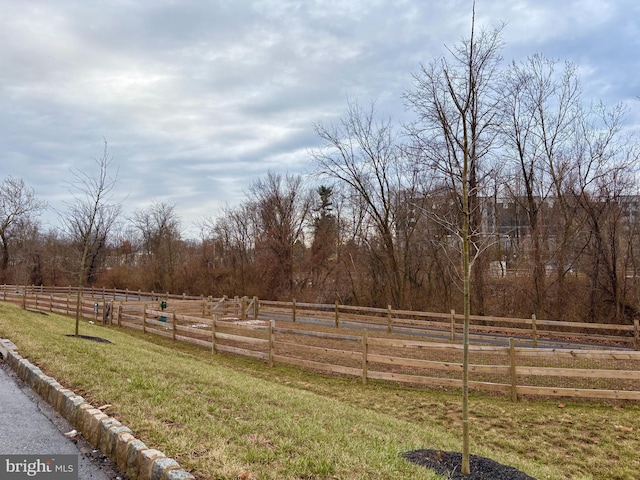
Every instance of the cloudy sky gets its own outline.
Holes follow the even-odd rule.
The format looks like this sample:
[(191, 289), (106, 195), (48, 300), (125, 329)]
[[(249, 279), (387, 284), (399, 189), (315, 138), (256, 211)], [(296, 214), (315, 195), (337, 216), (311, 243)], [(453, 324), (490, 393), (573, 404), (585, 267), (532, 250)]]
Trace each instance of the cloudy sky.
[[(116, 194), (125, 199), (126, 212), (147, 207), (154, 201), (173, 203), (187, 231), (194, 220), (218, 214), (223, 206), (237, 204), (253, 180), (271, 171), (305, 174), (313, 169), (307, 152), (319, 144), (312, 127), (316, 122), (333, 123), (345, 114), (347, 98), (376, 102), (379, 110), (400, 121), (407, 116), (401, 96), (411, 87), (411, 74), (468, 35), (472, 0), (0, 0), (0, 179), (10, 176), (23, 178), (50, 207), (62, 210), (71, 167), (90, 172), (106, 138), (120, 176)], [(477, 25), (489, 27), (504, 22), (504, 61), (521, 60), (535, 53), (577, 64), (587, 99), (629, 103), (629, 124), (640, 125), (640, 3), (636, 0), (476, 0)], [(43, 217), (46, 224), (56, 225), (56, 217), (50, 213)]]

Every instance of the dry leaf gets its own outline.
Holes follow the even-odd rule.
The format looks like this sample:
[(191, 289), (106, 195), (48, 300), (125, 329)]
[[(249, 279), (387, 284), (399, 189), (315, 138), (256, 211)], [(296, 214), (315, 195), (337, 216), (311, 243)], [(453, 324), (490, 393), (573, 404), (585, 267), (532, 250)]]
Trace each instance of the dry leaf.
[(112, 404), (105, 404), (96, 408), (100, 409), (98, 410), (104, 411), (112, 406)]
[(628, 427), (620, 425), (616, 425), (614, 428), (619, 430), (628, 431), (626, 432), (631, 432), (634, 430), (633, 427)]
[(565, 405), (561, 403), (559, 404), (558, 404), (557, 408), (565, 408)]

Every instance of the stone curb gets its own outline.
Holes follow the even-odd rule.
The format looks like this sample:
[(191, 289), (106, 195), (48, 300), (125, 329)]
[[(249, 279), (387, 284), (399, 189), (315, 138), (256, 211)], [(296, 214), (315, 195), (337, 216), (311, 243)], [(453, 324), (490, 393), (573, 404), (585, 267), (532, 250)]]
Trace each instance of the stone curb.
[(195, 480), (195, 477), (180, 467), (176, 461), (165, 456), (162, 452), (148, 447), (141, 441), (135, 438), (130, 429), (87, 402), (84, 398), (65, 388), (54, 379), (46, 375), (37, 367), (17, 353), (17, 348), (10, 340), (0, 339), (0, 353), (7, 364), (23, 380), (84, 436), (87, 441), (117, 464), (119, 468), (133, 480)]

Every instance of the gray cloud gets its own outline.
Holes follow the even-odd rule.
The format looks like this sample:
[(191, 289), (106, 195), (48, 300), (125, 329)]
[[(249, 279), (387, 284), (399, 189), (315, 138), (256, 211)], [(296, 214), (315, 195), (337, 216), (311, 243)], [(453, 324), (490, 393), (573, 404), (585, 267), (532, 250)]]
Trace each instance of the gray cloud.
[[(147, 2), (72, 0), (15, 2), (0, 0), (0, 139), (2, 150), (2, 174), (22, 177), (45, 199), (58, 208), (66, 193), (63, 186), (71, 168), (91, 169), (91, 157), (101, 154), (102, 138), (106, 138), (120, 170), (119, 191), (131, 211), (158, 199), (175, 203), (185, 222), (216, 213), (223, 205), (237, 203), (252, 180), (272, 170), (304, 173), (311, 169), (307, 152), (317, 144), (312, 124), (337, 120), (345, 110), (346, 98), (377, 99), (379, 108), (399, 119), (406, 115), (401, 97), (421, 63), (445, 54), (445, 45), (453, 45), (469, 33), (469, 1), (425, 2), (419, 0), (387, 1), (292, 0)], [(633, 100), (639, 94), (639, 31), (640, 6), (634, 1), (505, 1), (477, 2), (478, 23), (489, 26), (506, 21), (504, 60), (521, 59), (536, 52), (579, 64), (586, 94), (610, 103)], [(636, 107), (630, 113), (630, 122), (640, 124)]]

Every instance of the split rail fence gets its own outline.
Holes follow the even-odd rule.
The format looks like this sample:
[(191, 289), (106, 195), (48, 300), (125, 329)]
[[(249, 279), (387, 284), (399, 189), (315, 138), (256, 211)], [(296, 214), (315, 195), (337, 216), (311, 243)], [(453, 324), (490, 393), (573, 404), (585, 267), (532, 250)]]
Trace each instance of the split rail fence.
[[(365, 385), (370, 379), (433, 387), (461, 388), (463, 346), (458, 343), (461, 318), (453, 312), (449, 315), (334, 305), (301, 304), (294, 302), (268, 302), (252, 298), (207, 298), (124, 291), (86, 290), (81, 297), (82, 316), (97, 323), (109, 323), (197, 345), (217, 353), (228, 353), (256, 358), (270, 365), (285, 364), (327, 373), (361, 378)], [(572, 335), (563, 322), (473, 316), (474, 344), (470, 345), (469, 388), (507, 395), (516, 401), (519, 396), (571, 397), (594, 399), (640, 400), (640, 352), (629, 349), (614, 349), (595, 346), (587, 348), (544, 348), (542, 339), (556, 335), (562, 338)], [(75, 315), (77, 290), (4, 286), (0, 298), (28, 309)], [(571, 324), (576, 331), (586, 325), (593, 327), (593, 334), (577, 331), (574, 339), (605, 341), (637, 346), (638, 333), (637, 325), (615, 326)], [(446, 338), (433, 339), (423, 335), (433, 331), (447, 332)], [(512, 337), (495, 344), (498, 335), (518, 335), (518, 343)]]

